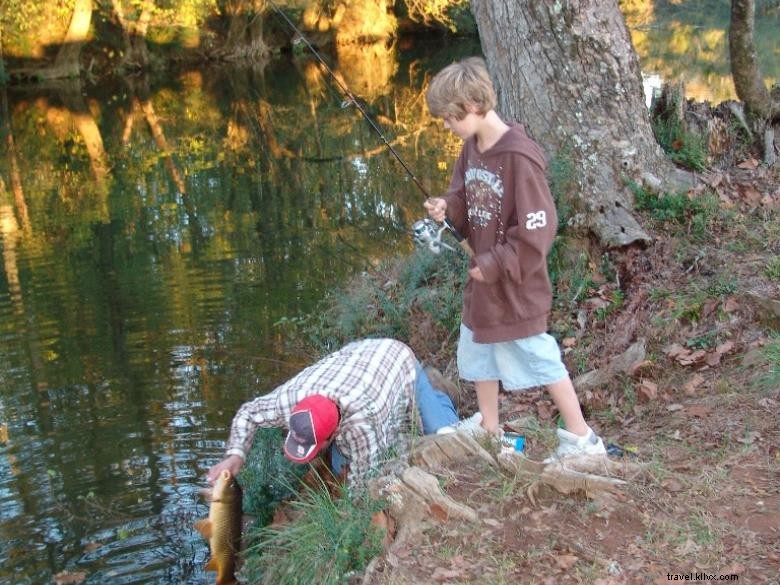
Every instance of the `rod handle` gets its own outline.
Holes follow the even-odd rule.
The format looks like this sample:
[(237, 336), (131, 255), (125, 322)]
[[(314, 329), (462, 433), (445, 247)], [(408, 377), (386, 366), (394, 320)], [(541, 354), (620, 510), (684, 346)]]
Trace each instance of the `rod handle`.
[(470, 258), (473, 258), (475, 254), (467, 239), (458, 231), (448, 218), (445, 218), (443, 222), (445, 226), (455, 238), (459, 245), (466, 253)]
[(475, 254), (468, 241), (464, 238), (464, 239), (458, 242), (459, 246), (464, 250), (469, 257), (469, 258), (473, 258)]

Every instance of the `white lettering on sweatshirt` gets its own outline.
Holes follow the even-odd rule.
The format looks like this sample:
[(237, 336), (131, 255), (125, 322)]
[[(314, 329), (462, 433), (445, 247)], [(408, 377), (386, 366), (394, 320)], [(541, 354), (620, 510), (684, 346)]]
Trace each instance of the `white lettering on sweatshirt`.
[(468, 167), (465, 172), (465, 188), (468, 201), (468, 215), (470, 223), (476, 228), (485, 228), (495, 216), (500, 216), (501, 204), (504, 193), (504, 186), (500, 175), (482, 167)]

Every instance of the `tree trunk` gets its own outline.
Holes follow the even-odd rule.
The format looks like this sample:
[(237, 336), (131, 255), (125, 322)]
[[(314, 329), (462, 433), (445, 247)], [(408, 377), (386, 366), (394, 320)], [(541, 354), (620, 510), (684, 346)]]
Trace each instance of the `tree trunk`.
[(141, 12), (137, 21), (129, 21), (125, 16), (121, 0), (112, 0), (112, 4), (117, 19), (122, 29), (124, 52), (122, 57), (121, 66), (126, 69), (146, 69), (150, 61), (146, 37), (152, 13), (153, 3), (145, 0), (141, 5)]
[(30, 219), (23, 188), (20, 169), (13, 133), (7, 95), (5, 87), (0, 87), (0, 134), (4, 139), (9, 161), (9, 177), (16, 208), (24, 231), (29, 232), (31, 228)]
[(0, 85), (6, 85), (6, 73), (4, 60), (3, 45), (3, 35), (2, 37), (3, 29), (0, 25)]
[(72, 119), (74, 126), (84, 142), (90, 161), (90, 165), (99, 191), (103, 199), (101, 209), (101, 215), (106, 221), (109, 215), (107, 201), (107, 194), (104, 190), (107, 177), (110, 171), (110, 167), (99, 127), (83, 97), (81, 84), (78, 80), (74, 82), (66, 82), (60, 87), (59, 96)]
[(80, 73), (80, 57), (82, 45), (87, 41), (89, 32), (93, 7), (92, 0), (75, 0), (75, 5), (68, 30), (53, 65), (40, 73), (41, 77), (49, 79), (68, 77), (78, 77)]
[(229, 60), (253, 59), (266, 57), (271, 52), (264, 39), (263, 15), (266, 9), (266, 0), (233, 0), (227, 4), (227, 10), (230, 21), (227, 37), (223, 46), (218, 52), (219, 57)]
[(731, 63), (731, 70), (737, 96), (745, 103), (748, 113), (755, 117), (766, 120), (780, 120), (780, 102), (773, 99), (763, 80), (758, 63), (754, 38), (755, 8), (754, 0), (731, 0), (731, 18), (729, 32), (729, 51)]
[(499, 0), (470, 0), (477, 23), (484, 54), (497, 89), (500, 113), (508, 119), (522, 122), (532, 137), (541, 144), (549, 157), (570, 158), (578, 191), (572, 203), (578, 211), (574, 222), (593, 231), (605, 246), (621, 246), (650, 239), (632, 215), (633, 196), (626, 184), (627, 179), (653, 182), (657, 188), (659, 180), (672, 176), (673, 166), (664, 156), (653, 135), (649, 114), (644, 102), (638, 60), (616, 0), (539, 0), (532, 2), (507, 2)]

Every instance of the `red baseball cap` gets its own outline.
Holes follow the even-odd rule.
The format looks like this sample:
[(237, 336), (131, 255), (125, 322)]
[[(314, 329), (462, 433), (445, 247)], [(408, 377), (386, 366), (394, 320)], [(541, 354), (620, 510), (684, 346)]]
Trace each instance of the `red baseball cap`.
[(335, 402), (321, 395), (315, 394), (299, 401), (293, 408), (288, 423), (289, 431), (284, 444), (284, 453), (285, 457), (296, 463), (307, 463), (313, 459), (336, 431), (339, 421), (339, 411)]

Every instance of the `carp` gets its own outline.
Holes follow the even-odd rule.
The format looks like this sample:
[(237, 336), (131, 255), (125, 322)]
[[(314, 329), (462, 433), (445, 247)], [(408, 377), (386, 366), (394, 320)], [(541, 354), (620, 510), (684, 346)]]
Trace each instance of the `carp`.
[(208, 517), (195, 522), (195, 527), (208, 542), (210, 550), (210, 559), (205, 567), (205, 571), (216, 571), (216, 585), (231, 585), (237, 583), (235, 573), (240, 545), (242, 522), (242, 491), (238, 483), (228, 470), (223, 470), (216, 480), (210, 499), (211, 500)]

